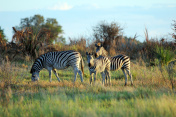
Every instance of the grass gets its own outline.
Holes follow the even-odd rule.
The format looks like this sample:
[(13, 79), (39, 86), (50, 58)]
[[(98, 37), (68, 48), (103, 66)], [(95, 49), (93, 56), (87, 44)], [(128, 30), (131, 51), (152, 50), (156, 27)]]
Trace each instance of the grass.
[(35, 93), (30, 92), (30, 91), (18, 94), (14, 94), (10, 101), (8, 106), (5, 108), (2, 106), (0, 106), (0, 115), (3, 116), (74, 116), (126, 116), (163, 116), (167, 116), (171, 117), (176, 115), (175, 108), (176, 110), (175, 95), (170, 92), (165, 94), (157, 93), (157, 92), (142, 88), (140, 89), (135, 89), (132, 91), (127, 91), (130, 89), (126, 88), (120, 91), (111, 91), (108, 89), (102, 87), (97, 90), (93, 87), (89, 87), (88, 89), (81, 90), (75, 87), (71, 89), (67, 87), (58, 87), (53, 89), (51, 88), (43, 89), (41, 88)]
[[(9, 63), (4, 63), (0, 65), (0, 116), (4, 117), (29, 116), (70, 116), (74, 117), (83, 116), (87, 117), (94, 116), (92, 117), (101, 116), (111, 116), (130, 117), (143, 116), (141, 117), (156, 116), (172, 117), (176, 116), (176, 93), (175, 89), (172, 89), (171, 86), (166, 69), (164, 69), (161, 71), (159, 67), (145, 67), (144, 62), (141, 61), (137, 62), (131, 62), (131, 70), (133, 77), (134, 82), (134, 86), (130, 86), (130, 80), (127, 87), (124, 86), (125, 81), (124, 80), (123, 72), (121, 71), (111, 72), (112, 80), (112, 86), (102, 86), (100, 76), (102, 75), (98, 75), (97, 83), (92, 86), (89, 85), (89, 81), (90, 75), (86, 66), (85, 69), (84, 83), (81, 83), (79, 74), (75, 83), (73, 83), (74, 76), (71, 68), (67, 69), (63, 71), (59, 71), (59, 76), (62, 81), (58, 82), (56, 77), (53, 75), (52, 77), (53, 79), (51, 83), (49, 81), (49, 76), (47, 70), (42, 70), (40, 74), (40, 78), (39, 82), (31, 82), (29, 70), (30, 72), (30, 66), (21, 65)], [(176, 78), (176, 74), (174, 74), (174, 78)]]

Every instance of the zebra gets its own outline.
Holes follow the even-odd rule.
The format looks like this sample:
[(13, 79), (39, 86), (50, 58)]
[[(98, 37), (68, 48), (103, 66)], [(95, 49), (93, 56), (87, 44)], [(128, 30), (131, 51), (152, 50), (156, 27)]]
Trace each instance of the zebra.
[[(92, 84), (93, 72), (94, 74), (94, 83), (96, 80), (96, 76), (98, 72), (101, 72), (102, 78), (102, 83), (104, 86), (105, 82), (105, 74), (109, 79), (109, 86), (111, 81), (110, 70), (110, 60), (106, 57), (100, 56), (96, 59), (93, 58), (93, 54), (91, 53), (86, 52), (88, 65), (91, 77), (90, 80), (90, 84)], [(106, 78), (106, 82), (107, 84), (107, 80)]]
[[(111, 63), (110, 68), (111, 71), (115, 71), (121, 69), (123, 71), (125, 78), (125, 86), (127, 85), (128, 75), (127, 77), (126, 73), (127, 72), (130, 77), (131, 83), (131, 85), (133, 85), (132, 74), (131, 76), (130, 67), (130, 58), (128, 56), (124, 55), (119, 55), (112, 57), (108, 57)], [(95, 44), (96, 50), (95, 57), (97, 57), (101, 55), (102, 56), (107, 56), (107, 52), (102, 45), (103, 44), (97, 43), (99, 44)], [(124, 71), (126, 70), (126, 72)]]
[[(82, 57), (80, 53), (72, 50), (68, 50), (70, 51), (65, 51), (49, 52), (42, 55), (38, 58), (37, 58), (33, 64), (30, 72), (32, 75), (31, 81), (38, 81), (39, 79), (39, 72), (44, 68), (48, 70), (49, 72), (49, 79), (50, 83), (52, 81), (51, 76), (51, 72), (52, 70), (60, 83), (60, 80), (57, 74), (56, 69), (61, 70), (68, 68), (70, 65), (73, 68), (74, 72), (74, 77), (75, 75), (74, 82), (76, 81), (77, 73), (79, 73), (81, 80), (81, 82), (83, 82), (84, 68), (84, 63)], [(79, 65), (81, 61), (81, 70), (79, 69)], [(81, 71), (82, 69), (82, 73)]]

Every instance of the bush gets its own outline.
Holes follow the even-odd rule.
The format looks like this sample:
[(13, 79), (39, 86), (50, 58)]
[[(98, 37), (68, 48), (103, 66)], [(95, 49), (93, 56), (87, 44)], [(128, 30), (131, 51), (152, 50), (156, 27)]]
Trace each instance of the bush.
[(169, 50), (170, 49), (164, 48), (162, 45), (161, 47), (157, 46), (156, 47), (155, 55), (156, 53), (155, 57), (156, 55), (156, 57), (159, 61), (162, 66), (165, 65), (167, 65), (173, 58), (174, 60), (174, 56), (175, 56), (173, 51)]

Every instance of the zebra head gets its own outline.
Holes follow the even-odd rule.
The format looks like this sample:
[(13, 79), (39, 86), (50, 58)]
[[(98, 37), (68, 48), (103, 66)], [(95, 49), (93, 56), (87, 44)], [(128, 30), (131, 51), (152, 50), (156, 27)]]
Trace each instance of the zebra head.
[(86, 52), (87, 58), (87, 62), (89, 67), (93, 67), (94, 66), (94, 62), (93, 53), (90, 53)]
[(35, 69), (31, 69), (30, 73), (32, 74), (31, 80), (34, 81), (38, 81), (39, 79), (39, 72), (34, 70)]
[(107, 56), (107, 51), (106, 51), (101, 43), (97, 43), (99, 44), (95, 44), (96, 50), (95, 56), (96, 58), (100, 56), (100, 55), (105, 56)]

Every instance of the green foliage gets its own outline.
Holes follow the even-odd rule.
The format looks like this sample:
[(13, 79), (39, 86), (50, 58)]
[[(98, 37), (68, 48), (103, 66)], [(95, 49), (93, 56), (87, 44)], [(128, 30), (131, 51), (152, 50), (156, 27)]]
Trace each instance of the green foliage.
[(58, 36), (58, 35), (63, 33), (62, 26), (58, 25), (58, 23), (56, 19), (52, 18), (47, 18), (46, 22), (43, 26), (43, 27), (48, 29), (52, 32), (51, 35), (50, 39), (51, 38), (50, 40), (52, 42), (50, 42), (51, 44), (54, 40), (56, 42), (54, 43), (60, 42), (64, 44), (65, 44), (65, 38), (61, 37), (63, 36)]
[(167, 65), (170, 61), (174, 59), (175, 55), (174, 52), (169, 49), (165, 48), (162, 46), (158, 47), (160, 46), (156, 46), (156, 52), (155, 50), (156, 56), (156, 57), (159, 61), (162, 66), (165, 65)]
[(40, 55), (45, 53), (49, 51), (55, 51), (55, 48), (53, 44), (65, 44), (65, 38), (63, 38), (61, 34), (63, 33), (62, 26), (59, 25), (56, 19), (52, 18), (48, 18), (45, 23), (45, 21), (44, 17), (40, 15), (34, 15), (34, 16), (29, 18), (25, 18), (21, 19), (21, 22), (19, 27), (13, 27), (14, 33), (13, 37), (12, 38), (13, 45), (15, 45), (14, 48), (9, 48), (8, 53), (10, 53), (14, 54), (13, 56), (13, 60), (16, 55), (30, 56), (33, 59), (35, 59)]
[(5, 36), (3, 28), (2, 30), (0, 26), (0, 51), (1, 55), (0, 53), (0, 59), (1, 57), (5, 52), (7, 48), (6, 49), (7, 41), (6, 36)]
[[(30, 28), (26, 28), (20, 31), (17, 31), (13, 26), (13, 29), (15, 32), (14, 36), (13, 34), (12, 42), (15, 42), (16, 46), (15, 48), (16, 54), (21, 53), (22, 53), (24, 57), (24, 55), (29, 55), (32, 59), (36, 59), (41, 53), (39, 53), (39, 49), (40, 51), (41, 49), (45, 52), (46, 52), (45, 49), (47, 49), (48, 45), (47, 42), (49, 42), (50, 38), (50, 30), (44, 29), (38, 30), (38, 32), (37, 33), (33, 33), (33, 30)], [(50, 47), (50, 49), (53, 49), (53, 47)], [(43, 52), (42, 54), (44, 54)]]
[(34, 16), (29, 18), (25, 18), (21, 19), (20, 26), (16, 26), (17, 30), (21, 30), (27, 28), (29, 28), (29, 26), (32, 30), (34, 35), (35, 33), (37, 34), (39, 30), (43, 29), (44, 28), (50, 30), (51, 34), (50, 32), (50, 40), (46, 43), (52, 44), (50, 43), (56, 42), (60, 42), (64, 43), (65, 42), (65, 38), (63, 38), (61, 34), (63, 33), (62, 26), (58, 24), (57, 20), (53, 18), (47, 18), (45, 22), (45, 20), (43, 16), (39, 15), (34, 15)]
[(146, 61), (145, 62), (149, 63), (149, 66), (155, 65), (159, 65), (160, 64), (161, 66), (166, 65), (173, 59), (174, 59), (175, 55), (176, 48), (174, 47), (174, 43), (172, 42), (168, 42), (164, 40), (166, 39), (162, 39), (159, 41), (155, 39), (151, 39), (151, 40), (146, 37), (147, 38), (143, 45), (141, 53), (142, 58)]
[(173, 28), (172, 28), (174, 32), (172, 35), (174, 40), (175, 40), (175, 45), (176, 43), (176, 20), (173, 20), (174, 23), (172, 24)]
[[(7, 42), (6, 35), (5, 37), (4, 31), (1, 27), (0, 25), (0, 36), (1, 34), (0, 38), (4, 41)], [(1, 40), (0, 39), (0, 41), (1, 41)]]

